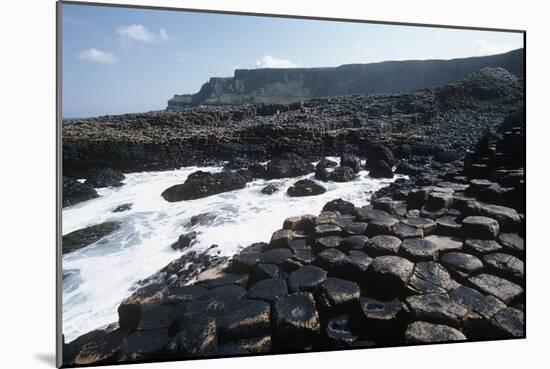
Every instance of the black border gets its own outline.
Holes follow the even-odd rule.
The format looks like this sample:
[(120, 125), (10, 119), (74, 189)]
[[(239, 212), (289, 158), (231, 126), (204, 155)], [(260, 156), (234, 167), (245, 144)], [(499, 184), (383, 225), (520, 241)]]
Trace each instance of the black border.
[(228, 358), (248, 357), (326, 352), (341, 352), (355, 350), (380, 349), (425, 346), (448, 344), (460, 344), (527, 339), (527, 248), (524, 249), (524, 279), (525, 285), (523, 297), (524, 311), (524, 333), (523, 337), (481, 339), (470, 339), (463, 341), (446, 341), (411, 344), (400, 344), (388, 346), (342, 348), (335, 350), (292, 351), (272, 353), (254, 353), (239, 355), (231, 355), (212, 357), (196, 357), (181, 359), (157, 360), (142, 360), (123, 362), (107, 362), (99, 364), (77, 365), (62, 365), (63, 340), (62, 327), (62, 269), (61, 265), (62, 259), (62, 158), (62, 131), (61, 126), (62, 116), (62, 4), (98, 7), (105, 7), (201, 13), (250, 16), (274, 18), (296, 19), (385, 25), (408, 26), (416, 27), (517, 33), (523, 33), (524, 75), (523, 79), (524, 107), (523, 115), (525, 132), (524, 139), (524, 171), (525, 191), (523, 195), (525, 207), (523, 226), (523, 236), (526, 244), (527, 238), (526, 216), (527, 212), (526, 180), (527, 176), (527, 126), (526, 122), (527, 88), (526, 80), (527, 76), (527, 30), (512, 29), (419, 23), (357, 19), (338, 18), (298, 15), (246, 12), (206, 9), (107, 3), (58, 0), (56, 4), (56, 262), (56, 367), (61, 368), (72, 368), (106, 366), (125, 365), (148, 363), (177, 362), (200, 360), (212, 360)]

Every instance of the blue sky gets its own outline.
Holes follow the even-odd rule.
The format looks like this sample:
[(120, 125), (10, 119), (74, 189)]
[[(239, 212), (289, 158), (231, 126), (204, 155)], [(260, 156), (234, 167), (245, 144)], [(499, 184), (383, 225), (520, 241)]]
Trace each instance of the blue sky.
[(213, 76), (222, 77), (231, 76), (236, 68), (337, 66), (342, 64), (411, 59), (445, 59), (501, 53), (523, 46), (523, 34), (513, 33), (399, 26), (215, 14), (62, 4), (63, 39), (62, 43), (63, 117), (79, 117), (147, 111), (164, 109), (169, 98), (176, 94), (197, 92), (202, 84)]

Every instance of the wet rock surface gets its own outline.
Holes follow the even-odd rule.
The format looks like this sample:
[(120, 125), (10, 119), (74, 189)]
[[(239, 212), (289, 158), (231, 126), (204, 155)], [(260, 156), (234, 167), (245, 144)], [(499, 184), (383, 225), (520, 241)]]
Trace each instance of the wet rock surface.
[(75, 251), (99, 241), (119, 229), (123, 224), (119, 222), (107, 222), (88, 227), (83, 229), (77, 230), (63, 236), (62, 241), (62, 246), (63, 254)]

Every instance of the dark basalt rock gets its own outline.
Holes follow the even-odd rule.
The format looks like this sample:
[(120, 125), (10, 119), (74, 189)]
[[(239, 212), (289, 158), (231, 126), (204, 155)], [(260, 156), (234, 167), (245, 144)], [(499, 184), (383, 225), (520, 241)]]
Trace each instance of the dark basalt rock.
[(86, 172), (86, 180), (84, 183), (91, 186), (96, 188), (107, 187), (115, 187), (122, 186), (122, 182), (125, 178), (124, 174), (110, 168), (104, 168)]
[(360, 294), (360, 289), (357, 283), (343, 279), (333, 278), (328, 278), (320, 284), (319, 288), (317, 301), (321, 311), (328, 314), (336, 314), (349, 311), (351, 306), (358, 301)]
[(391, 167), (391, 166), (395, 165), (395, 159), (392, 152), (388, 147), (381, 145), (372, 145), (367, 148), (367, 160), (365, 166), (367, 170), (372, 170), (373, 167), (376, 166), (379, 161), (383, 161)]
[(405, 239), (402, 243), (400, 248), (400, 252), (405, 256), (413, 260), (418, 261), (425, 261), (436, 260), (439, 250), (438, 246), (432, 242), (426, 239), (412, 238), (414, 239)]
[(392, 212), (396, 204), (396, 202), (390, 198), (388, 197), (381, 197), (375, 199), (371, 201), (372, 207), (375, 209), (379, 209), (385, 211), (389, 213)]
[(520, 297), (524, 293), (523, 288), (509, 281), (490, 274), (481, 274), (469, 278), (470, 282), (481, 291), (494, 296), (507, 304), (509, 304)]
[(368, 224), (363, 222), (348, 222), (350, 223), (345, 223), (343, 224), (344, 232), (345, 235), (353, 236), (358, 235), (364, 235), (367, 230), (367, 228)]
[(99, 337), (95, 337), (93, 340), (81, 347), (78, 353), (71, 364), (77, 365), (100, 364), (106, 364), (115, 362), (119, 354), (127, 332), (120, 330), (116, 330), (111, 332), (102, 331)]
[(351, 250), (346, 257), (342, 260), (339, 274), (343, 277), (357, 282), (362, 283), (367, 269), (373, 259), (364, 253), (360, 251), (355, 250)]
[(445, 216), (436, 220), (437, 228), (437, 233), (442, 235), (455, 236), (459, 235), (462, 225), (457, 222), (457, 218), (452, 216)]
[(348, 182), (354, 179), (356, 175), (356, 171), (353, 169), (347, 166), (339, 166), (331, 172), (328, 179), (334, 182)]
[(482, 270), (484, 266), (481, 260), (474, 256), (469, 254), (457, 252), (448, 252), (441, 257), (441, 263), (448, 269), (462, 277), (466, 277), (476, 273)]
[(524, 238), (520, 236), (516, 233), (500, 233), (498, 237), (498, 242), (503, 246), (512, 252), (519, 254), (523, 254), (525, 246)]
[(329, 248), (317, 254), (316, 264), (329, 272), (334, 272), (340, 269), (342, 263), (346, 256), (345, 254), (337, 249), (333, 248)]
[(352, 235), (354, 236), (349, 236), (343, 239), (342, 240), (339, 246), (343, 249), (346, 250), (362, 250), (369, 239), (365, 236), (361, 235)]
[[(340, 226), (333, 224), (328, 223), (324, 224), (320, 224), (314, 227), (315, 236), (322, 238), (329, 236), (333, 236), (338, 235), (342, 233), (342, 229)], [(322, 241), (321, 244), (323, 244)]]
[(355, 213), (357, 221), (366, 222), (370, 222), (374, 220), (384, 219), (387, 218), (391, 218), (391, 216), (385, 211), (377, 209), (374, 209), (370, 206), (366, 206), (355, 209)]
[(327, 341), (327, 345), (331, 348), (337, 349), (342, 348), (347, 348), (352, 346), (359, 338), (359, 337), (353, 334), (351, 330), (352, 325), (351, 320), (349, 314), (345, 314), (333, 318), (328, 321), (326, 331)]
[(524, 262), (514, 256), (502, 253), (491, 253), (493, 254), (488, 254), (483, 257), (484, 262), (493, 270), (495, 274), (502, 275), (510, 278), (519, 282), (522, 282), (524, 277)]
[(313, 172), (314, 168), (312, 164), (298, 155), (290, 153), (285, 153), (276, 158), (272, 159), (267, 166), (267, 171), (266, 175), (268, 179), (275, 179), (300, 176)]
[(317, 166), (315, 170), (315, 178), (324, 182), (328, 182), (330, 179), (330, 172), (325, 168), (321, 166)]
[(269, 334), (270, 322), (270, 305), (268, 302), (244, 299), (237, 304), (234, 308), (226, 312), (217, 320), (218, 338), (220, 343), (230, 342), (236, 340), (261, 336)]
[(260, 254), (260, 262), (268, 264), (282, 265), (288, 261), (292, 258), (292, 251), (288, 249), (284, 248), (278, 248), (271, 250), (267, 251)]
[(463, 286), (460, 286), (449, 293), (449, 296), (454, 300), (463, 306), (487, 319), (491, 318), (507, 306), (499, 300), (492, 296), (486, 296), (471, 288)]
[(118, 308), (119, 323), (120, 329), (136, 329), (143, 314), (156, 308), (162, 305), (168, 294), (168, 292), (165, 286), (158, 284), (153, 284), (139, 289), (123, 301)]
[(498, 313), (494, 315), (491, 321), (495, 327), (499, 330), (501, 335), (508, 338), (515, 337), (525, 337), (525, 315), (522, 311), (509, 307), (502, 310)]
[(354, 173), (358, 173), (361, 169), (361, 160), (356, 156), (348, 154), (345, 154), (341, 156), (340, 165), (342, 167), (347, 167), (351, 169)]
[(270, 195), (277, 191), (279, 191), (279, 188), (276, 186), (272, 184), (270, 184), (266, 186), (260, 191), (264, 194)]
[(266, 336), (250, 338), (239, 340), (221, 345), (219, 346), (217, 350), (206, 355), (210, 357), (225, 356), (231, 356), (264, 353), (270, 352), (271, 348), (271, 338), (268, 334)]
[(361, 297), (359, 300), (360, 311), (361, 310), (359, 322), (362, 331), (366, 331), (368, 336), (377, 341), (382, 342), (393, 343), (397, 342), (402, 335), (403, 330), (403, 325), (405, 321), (405, 314), (402, 303), (396, 298), (385, 301), (367, 297)]
[(425, 240), (435, 244), (439, 252), (453, 251), (457, 251), (462, 249), (463, 245), (462, 239), (452, 237), (433, 235), (425, 237)]
[(461, 327), (469, 317), (470, 311), (453, 300), (447, 294), (433, 293), (427, 294), (407, 297), (406, 302), (411, 312), (415, 319), (434, 323), (445, 324), (456, 327)]
[(354, 204), (351, 203), (340, 198), (333, 200), (325, 204), (322, 210), (323, 211), (337, 211), (341, 214), (351, 214), (354, 212), (355, 208)]
[(197, 234), (198, 233), (193, 231), (179, 236), (178, 241), (171, 245), (172, 249), (177, 250), (183, 250), (189, 247), (196, 241)]
[(175, 202), (185, 200), (191, 200), (206, 197), (224, 192), (245, 188), (246, 184), (246, 179), (241, 175), (229, 171), (225, 171), (218, 173), (211, 173), (198, 171), (189, 175), (185, 182), (171, 187), (162, 192), (162, 197), (169, 202)]
[(430, 219), (423, 218), (417, 217), (419, 218), (408, 218), (403, 221), (406, 225), (420, 229), (422, 229), (424, 236), (430, 235), (430, 234), (434, 233), (437, 227), (436, 222)]
[(455, 282), (445, 268), (441, 264), (434, 262), (420, 262), (415, 265), (414, 271), (409, 281), (409, 288), (415, 293), (425, 294), (428, 293), (445, 293), (460, 286), (456, 281)]
[(459, 341), (466, 340), (466, 337), (463, 333), (456, 329), (445, 325), (428, 323), (423, 321), (418, 321), (410, 324), (407, 328), (405, 334), (405, 341), (408, 343), (425, 343), (438, 342)]
[(387, 292), (401, 292), (405, 290), (408, 282), (413, 272), (414, 264), (404, 258), (396, 256), (380, 256), (375, 258), (370, 264), (367, 270), (368, 280), (370, 280), (374, 287), (378, 286)]
[(368, 254), (372, 256), (391, 255), (397, 255), (402, 242), (400, 239), (394, 236), (386, 235), (380, 235), (372, 238), (367, 241), (365, 245), (365, 250)]
[(317, 163), (316, 168), (320, 168), (318, 167), (325, 168), (330, 168), (335, 167), (339, 164), (338, 163), (329, 159), (325, 158), (323, 158)]
[(183, 286), (169, 291), (169, 295), (165, 301), (165, 305), (169, 301), (175, 304), (178, 304), (184, 302), (189, 302), (196, 301), (206, 294), (209, 291), (205, 288), (197, 285), (189, 285), (187, 286)]
[(251, 175), (255, 178), (266, 178), (267, 176), (267, 170), (265, 166), (260, 164), (253, 164), (248, 167), (248, 170)]
[(343, 239), (339, 236), (323, 236), (325, 237), (320, 237), (316, 239), (315, 243), (316, 249), (321, 250), (340, 247), (341, 244)]
[[(282, 297), (276, 300), (273, 310), (273, 327), (272, 338), (276, 347), (283, 350), (294, 349), (302, 349), (310, 346), (320, 332), (320, 325), (319, 316), (315, 305), (315, 301), (310, 294), (300, 293), (295, 293)], [(292, 340), (287, 339), (292, 336)]]
[(495, 219), (499, 224), (500, 230), (505, 231), (514, 230), (519, 228), (521, 224), (521, 219), (518, 213), (515, 209), (503, 206), (483, 203), (475, 201), (469, 201), (465, 210), (466, 214), (483, 216)]
[(209, 213), (202, 213), (192, 216), (190, 219), (188, 226), (192, 227), (193, 226), (200, 224), (201, 225), (206, 225), (210, 224), (215, 220), (217, 216), (215, 214)]
[(166, 329), (153, 329), (149, 330), (137, 330), (128, 335), (123, 342), (118, 359), (122, 361), (141, 361), (156, 358), (163, 350), (169, 340), (168, 334)]
[(274, 302), (278, 297), (284, 296), (288, 294), (288, 290), (285, 281), (280, 279), (270, 278), (261, 281), (253, 285), (249, 290), (247, 297), (250, 299), (259, 300), (263, 300), (269, 302)]
[(399, 223), (395, 229), (394, 231), (394, 235), (402, 239), (411, 238), (422, 238), (424, 235), (422, 229), (414, 227), (412, 227), (408, 225), (403, 223)]
[(386, 217), (382, 218), (372, 219), (368, 224), (366, 232), (368, 236), (387, 235), (391, 235), (395, 230), (399, 224), (399, 220), (391, 217)]
[(164, 350), (164, 354), (170, 359), (174, 359), (203, 356), (216, 349), (218, 341), (216, 325), (216, 318), (191, 314), (187, 318), (182, 326), (186, 327), (171, 337)]
[(369, 171), (369, 176), (373, 178), (392, 178), (393, 176), (392, 167), (386, 162), (382, 160), (381, 160), (372, 164)]
[(133, 204), (131, 203), (128, 203), (117, 206), (113, 211), (114, 212), (122, 212), (126, 211), (131, 210)]
[(68, 233), (62, 237), (62, 244), (63, 254), (69, 253), (99, 241), (103, 238), (113, 233), (121, 227), (122, 223), (118, 222), (106, 222)]
[(304, 179), (298, 181), (288, 188), (287, 192), (289, 196), (294, 197), (312, 196), (322, 194), (326, 192), (325, 188), (313, 181), (308, 179)]
[(478, 239), (495, 239), (499, 232), (499, 225), (497, 221), (491, 218), (480, 216), (469, 216), (462, 220), (462, 231), (466, 236)]
[(63, 185), (62, 189), (63, 201), (63, 207), (66, 207), (84, 201), (99, 197), (99, 196), (94, 188), (88, 184), (81, 183), (77, 180), (72, 178), (63, 177)]
[(464, 243), (464, 250), (472, 253), (478, 255), (480, 255), (500, 250), (503, 248), (498, 242), (491, 240), (467, 239)]
[(272, 234), (272, 236), (270, 242), (270, 246), (273, 248), (283, 248), (288, 247), (289, 243), (293, 238), (294, 236), (294, 232), (290, 229), (281, 229), (276, 231)]
[(215, 278), (197, 282), (201, 287), (208, 289), (212, 289), (227, 286), (234, 285), (242, 287), (246, 287), (249, 280), (249, 276), (245, 274), (233, 274), (229, 273), (219, 277)]
[(293, 272), (289, 274), (288, 279), (288, 286), (291, 292), (314, 292), (321, 283), (327, 279), (327, 275), (326, 271), (322, 269), (312, 265), (308, 265), (300, 268)]

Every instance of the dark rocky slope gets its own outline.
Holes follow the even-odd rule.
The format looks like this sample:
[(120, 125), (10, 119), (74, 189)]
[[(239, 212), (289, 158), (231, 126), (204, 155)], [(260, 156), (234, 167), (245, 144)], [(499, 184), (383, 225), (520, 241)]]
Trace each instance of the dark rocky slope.
[(484, 67), (501, 67), (520, 77), (523, 77), (523, 49), (518, 49), (504, 54), (447, 60), (423, 60), (393, 61), (365, 64), (352, 64), (329, 68), (291, 68), (236, 70), (233, 77), (223, 78), (211, 78), (196, 94), (184, 95), (176, 95), (168, 101), (168, 109), (179, 109), (207, 105), (237, 105), (255, 103), (286, 103), (319, 97), (358, 94), (406, 92), (455, 82)]
[(521, 109), (523, 102), (522, 81), (506, 70), (498, 68), (485, 68), (456, 83), (407, 93), (364, 95), (320, 98), (291, 104), (249, 105), (234, 107), (208, 107), (177, 111), (165, 111), (100, 117), (63, 122), (63, 168), (65, 176), (80, 178), (83, 170), (95, 170), (107, 167), (123, 171), (158, 170), (230, 160), (235, 162), (235, 169), (246, 167), (284, 153), (294, 153), (310, 160), (350, 153), (365, 158), (373, 145), (384, 144), (401, 157), (413, 154), (434, 155), (441, 161), (448, 161), (459, 157), (474, 146), (480, 136), (487, 130), (495, 129), (510, 113)]

